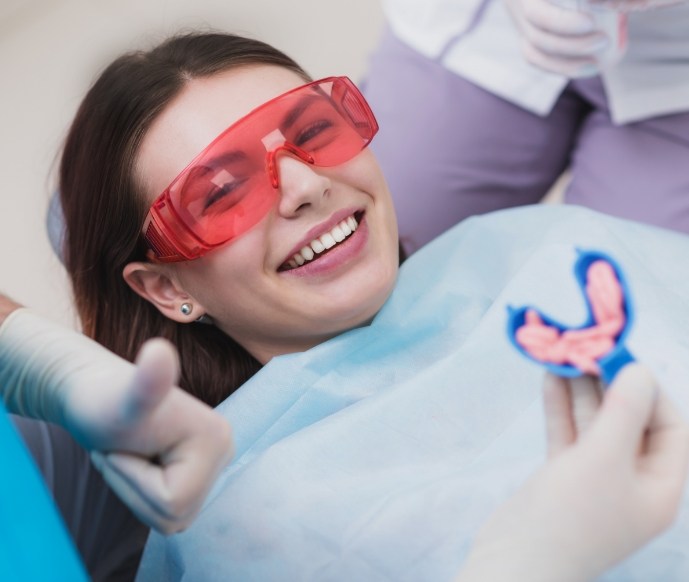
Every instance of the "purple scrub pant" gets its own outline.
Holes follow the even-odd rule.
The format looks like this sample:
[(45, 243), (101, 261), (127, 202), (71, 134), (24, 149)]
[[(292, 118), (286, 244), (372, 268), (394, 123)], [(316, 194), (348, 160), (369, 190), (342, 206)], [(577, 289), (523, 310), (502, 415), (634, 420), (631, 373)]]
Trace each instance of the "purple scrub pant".
[(386, 30), (371, 60), (363, 90), (382, 128), (371, 145), (386, 175), (396, 205), (402, 242), (410, 253), (466, 217), (508, 207), (535, 203), (541, 200), (564, 170), (570, 167), (572, 179), (565, 192), (565, 201), (614, 215), (689, 233), (689, 112), (665, 116), (616, 127), (611, 120), (602, 83), (598, 77), (570, 82), (548, 117), (540, 117), (487, 92), (414, 51)]

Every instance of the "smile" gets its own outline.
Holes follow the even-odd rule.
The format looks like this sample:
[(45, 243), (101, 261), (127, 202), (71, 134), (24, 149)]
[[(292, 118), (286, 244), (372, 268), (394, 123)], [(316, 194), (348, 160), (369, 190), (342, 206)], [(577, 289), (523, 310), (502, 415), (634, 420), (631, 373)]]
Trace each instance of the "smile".
[(318, 258), (334, 248), (351, 236), (354, 231), (358, 228), (360, 217), (356, 218), (356, 213), (339, 222), (329, 231), (315, 238), (309, 243), (303, 247), (281, 266), (279, 270), (283, 271), (295, 269)]

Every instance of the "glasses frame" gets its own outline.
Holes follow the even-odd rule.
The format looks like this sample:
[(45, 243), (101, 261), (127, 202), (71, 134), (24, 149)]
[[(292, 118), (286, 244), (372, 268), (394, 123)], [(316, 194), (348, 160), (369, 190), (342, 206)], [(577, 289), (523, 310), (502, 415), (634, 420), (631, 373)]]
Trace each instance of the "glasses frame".
[[(362, 138), (361, 148), (352, 155), (337, 162), (334, 166), (344, 163), (365, 149), (378, 131), (379, 127), (374, 115), (364, 97), (354, 83), (347, 76), (331, 76), (304, 84), (263, 103), (235, 122), (222, 132), (192, 160), (155, 200), (149, 209), (142, 227), (142, 236), (147, 247), (149, 260), (163, 263), (193, 260), (218, 247), (222, 246), (244, 234), (265, 216), (267, 210), (250, 226), (220, 242), (209, 243), (191, 229), (176, 208), (170, 191), (215, 150), (215, 145), (240, 125), (281, 101), (291, 97), (300, 92), (307, 93), (311, 88), (330, 83), (342, 93), (334, 107)], [(265, 169), (275, 194), (280, 188), (277, 167), (277, 154), (284, 153), (309, 164), (325, 168), (325, 164), (317, 164), (312, 154), (286, 140), (284, 143), (266, 152)], [(332, 99), (333, 90), (328, 97)]]

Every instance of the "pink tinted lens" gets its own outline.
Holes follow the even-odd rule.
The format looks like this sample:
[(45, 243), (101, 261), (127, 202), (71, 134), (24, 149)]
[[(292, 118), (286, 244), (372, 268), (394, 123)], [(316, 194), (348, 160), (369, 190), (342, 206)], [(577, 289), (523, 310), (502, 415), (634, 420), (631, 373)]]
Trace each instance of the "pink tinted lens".
[[(156, 202), (151, 212), (159, 211), (159, 220), (165, 222), (163, 236), (172, 239), (176, 247), (199, 247), (192, 253), (197, 256), (244, 233), (261, 220), (274, 204), (278, 196), (276, 171), (271, 164), (278, 155), (288, 152), (318, 166), (333, 166), (346, 162), (366, 147), (378, 129), (375, 119), (360, 93), (348, 78), (338, 77), (314, 82), (289, 92), (261, 106), (234, 124), (213, 141), (178, 177)], [(163, 214), (161, 204), (168, 206)], [(188, 251), (180, 260), (190, 257)]]

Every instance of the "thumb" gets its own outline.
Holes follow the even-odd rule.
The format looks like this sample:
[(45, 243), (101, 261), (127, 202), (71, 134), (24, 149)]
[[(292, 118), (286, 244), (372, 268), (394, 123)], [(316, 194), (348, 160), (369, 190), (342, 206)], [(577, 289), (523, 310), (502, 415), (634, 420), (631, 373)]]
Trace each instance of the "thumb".
[(646, 368), (638, 364), (629, 364), (620, 371), (606, 393), (601, 410), (588, 432), (582, 440), (586, 439), (595, 441), (597, 446), (609, 451), (617, 457), (635, 458), (638, 452), (639, 445), (650, 422), (657, 401), (658, 387), (654, 378)]
[(191, 520), (197, 507), (185, 508), (188, 512), (183, 513), (177, 505), (173, 494), (166, 482), (164, 469), (145, 458), (123, 453), (111, 453), (106, 455), (98, 452), (91, 452), (91, 460), (110, 487), (118, 496), (134, 513), (145, 524), (163, 533), (169, 534), (183, 529)]
[(136, 369), (128, 388), (129, 392), (123, 406), (123, 410), (126, 420), (134, 421), (148, 414), (157, 407), (173, 386), (177, 384), (179, 373), (179, 362), (177, 352), (170, 342), (161, 338), (154, 338), (144, 343), (139, 352), (135, 361)]

